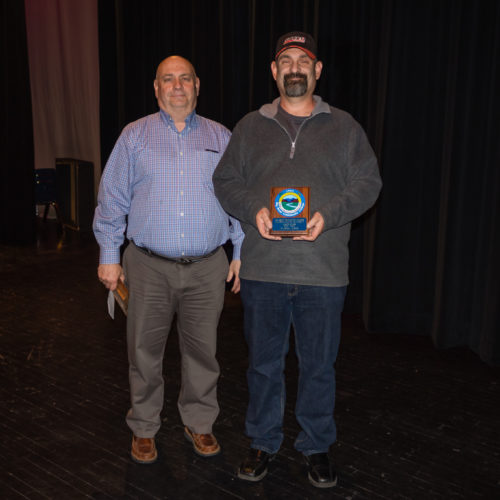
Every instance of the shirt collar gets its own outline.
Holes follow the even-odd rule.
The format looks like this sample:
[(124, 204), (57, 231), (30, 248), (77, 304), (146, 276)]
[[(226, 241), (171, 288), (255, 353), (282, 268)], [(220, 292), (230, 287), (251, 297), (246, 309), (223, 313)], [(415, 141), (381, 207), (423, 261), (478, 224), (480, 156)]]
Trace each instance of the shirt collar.
[[(193, 110), (185, 119), (186, 126), (184, 130), (191, 128), (196, 128), (198, 125), (198, 121), (197, 117), (196, 110)], [(162, 119), (166, 124), (177, 132), (178, 131), (171, 116), (166, 112), (160, 108), (159, 112)]]

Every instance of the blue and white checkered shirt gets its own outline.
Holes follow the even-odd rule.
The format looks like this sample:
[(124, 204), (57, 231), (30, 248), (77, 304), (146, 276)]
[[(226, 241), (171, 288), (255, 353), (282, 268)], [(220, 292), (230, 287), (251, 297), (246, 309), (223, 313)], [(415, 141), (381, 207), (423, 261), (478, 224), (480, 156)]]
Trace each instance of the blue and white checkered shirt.
[(211, 177), (225, 149), (230, 137), (230, 132), (220, 124), (197, 115), (194, 110), (186, 119), (186, 127), (179, 133), (171, 117), (161, 110), (125, 126), (111, 154), (101, 179), (93, 227), (100, 250), (100, 264), (120, 263), (120, 247), (123, 243), (125, 230), (127, 238), (139, 246), (168, 257), (197, 256), (206, 254), (223, 244), (230, 238), (233, 244), (233, 259), (239, 259), (241, 246), (244, 236), (239, 222), (225, 213), (215, 196)]

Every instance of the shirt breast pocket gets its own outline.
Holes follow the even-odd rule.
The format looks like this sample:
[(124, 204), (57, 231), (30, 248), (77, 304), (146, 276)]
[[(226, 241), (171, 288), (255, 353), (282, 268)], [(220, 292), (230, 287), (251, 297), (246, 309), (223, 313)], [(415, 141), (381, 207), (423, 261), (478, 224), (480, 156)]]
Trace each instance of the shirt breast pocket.
[(195, 167), (200, 174), (203, 183), (208, 181), (212, 184), (212, 176), (215, 169), (221, 157), (220, 153), (210, 150), (206, 150), (197, 152), (195, 156)]

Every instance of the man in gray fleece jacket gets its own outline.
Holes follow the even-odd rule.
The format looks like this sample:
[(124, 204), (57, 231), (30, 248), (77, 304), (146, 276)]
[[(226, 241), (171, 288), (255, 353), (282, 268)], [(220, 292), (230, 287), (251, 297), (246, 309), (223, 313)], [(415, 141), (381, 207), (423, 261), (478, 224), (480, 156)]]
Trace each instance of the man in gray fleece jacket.
[[(241, 480), (258, 481), (266, 475), (269, 463), (278, 451), (283, 439), (282, 421), (285, 403), (284, 369), (291, 323), (294, 328), (296, 350), (300, 370), (295, 414), (301, 429), (294, 446), (305, 457), (310, 483), (321, 488), (335, 486), (338, 478), (328, 456), (329, 446), (336, 441), (336, 428), (333, 415), (335, 398), (335, 363), (340, 339), (341, 317), (348, 280), (348, 245), (351, 222), (374, 204), (381, 188), (381, 184), (376, 158), (361, 127), (349, 114), (330, 106), (313, 93), (322, 69), (314, 39), (306, 33), (292, 32), (282, 36), (277, 43), (275, 60), (270, 64), (280, 95), (276, 100), (245, 116), (236, 126), (227, 148), (213, 176), (215, 192), (224, 210), (240, 220), (245, 234), (241, 255), (241, 293), (244, 309), (245, 336), (249, 349), (249, 366), (248, 370), (249, 404), (246, 417), (246, 433), (251, 439), (251, 449), (237, 471)], [(269, 208), (271, 187), (309, 186), (311, 219), (307, 223), (308, 234), (289, 238), (273, 235)]]

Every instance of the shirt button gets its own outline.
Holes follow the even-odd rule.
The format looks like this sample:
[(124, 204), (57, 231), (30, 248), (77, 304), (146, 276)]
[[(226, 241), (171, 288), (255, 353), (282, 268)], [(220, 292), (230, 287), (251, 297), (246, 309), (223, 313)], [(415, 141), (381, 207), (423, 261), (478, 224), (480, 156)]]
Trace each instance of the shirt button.
[(184, 192), (182, 189), (180, 192), (181, 197), (183, 195), (184, 193)]
[(183, 156), (183, 152), (180, 152), (180, 156)]
[(184, 216), (184, 212), (182, 212), (181, 211), (180, 216)]
[(185, 255), (185, 252), (182, 252), (182, 255)]
[(183, 171), (181, 169), (180, 174), (181, 175), (183, 175)]
[(181, 233), (181, 237), (184, 238), (184, 233)]

